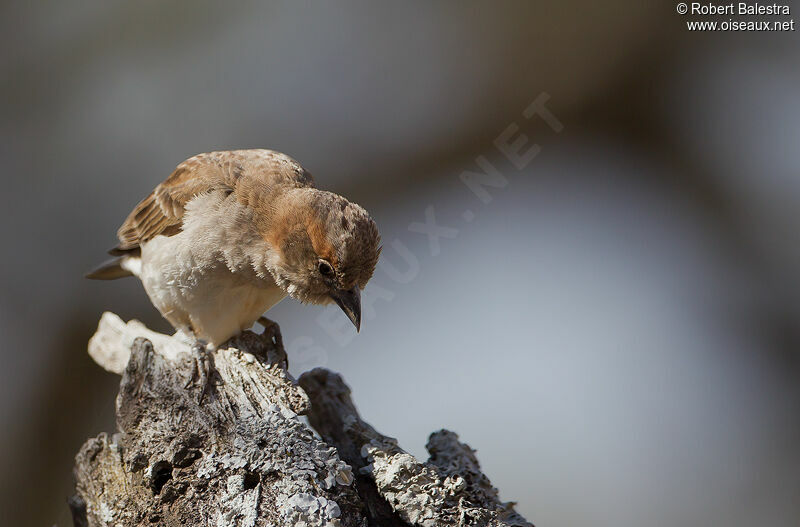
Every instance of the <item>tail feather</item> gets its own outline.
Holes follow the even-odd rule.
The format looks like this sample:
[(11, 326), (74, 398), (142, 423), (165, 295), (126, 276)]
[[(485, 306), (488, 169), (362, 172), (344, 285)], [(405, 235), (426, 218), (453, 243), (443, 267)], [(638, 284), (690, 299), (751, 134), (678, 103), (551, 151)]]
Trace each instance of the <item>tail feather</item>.
[(135, 275), (126, 267), (124, 260), (127, 258), (124, 256), (106, 261), (85, 275), (85, 278), (97, 280), (112, 280)]

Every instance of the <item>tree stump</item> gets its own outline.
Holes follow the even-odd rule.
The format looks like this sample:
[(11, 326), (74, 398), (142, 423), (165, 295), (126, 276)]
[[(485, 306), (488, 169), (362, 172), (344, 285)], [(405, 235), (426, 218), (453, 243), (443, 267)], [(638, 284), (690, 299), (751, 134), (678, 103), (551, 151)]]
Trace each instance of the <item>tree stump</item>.
[[(69, 499), (75, 526), (331, 526), (531, 526), (506, 503), (502, 503), (471, 450), (454, 433), (443, 430), (432, 434), (427, 446), (431, 456), (424, 464), (402, 450), (394, 439), (381, 435), (359, 417), (347, 387), (339, 375), (321, 368), (305, 373), (297, 383), (287, 372), (281, 341), (270, 336), (246, 332), (212, 354), (212, 385), (203, 399), (192, 384), (194, 359), (189, 344), (177, 337), (153, 332), (137, 321), (124, 322), (115, 315), (106, 312), (89, 344), (89, 353), (99, 365), (122, 376), (116, 403), (118, 433), (88, 439), (75, 458), (76, 495)], [(305, 414), (318, 435), (298, 416)]]

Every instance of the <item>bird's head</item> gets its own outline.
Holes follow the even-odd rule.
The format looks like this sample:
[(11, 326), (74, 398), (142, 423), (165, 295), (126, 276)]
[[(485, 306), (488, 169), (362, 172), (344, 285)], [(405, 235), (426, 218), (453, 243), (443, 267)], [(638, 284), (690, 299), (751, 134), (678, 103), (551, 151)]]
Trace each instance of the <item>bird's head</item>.
[(360, 330), (361, 312), (360, 293), (372, 276), (380, 254), (380, 238), (376, 224), (363, 208), (336, 194), (315, 189), (303, 189), (295, 195), (292, 212), (281, 216), (282, 227), (273, 239), (271, 245), (277, 249), (278, 256), (271, 272), (277, 283), (293, 298), (305, 303), (322, 304), (336, 303)]

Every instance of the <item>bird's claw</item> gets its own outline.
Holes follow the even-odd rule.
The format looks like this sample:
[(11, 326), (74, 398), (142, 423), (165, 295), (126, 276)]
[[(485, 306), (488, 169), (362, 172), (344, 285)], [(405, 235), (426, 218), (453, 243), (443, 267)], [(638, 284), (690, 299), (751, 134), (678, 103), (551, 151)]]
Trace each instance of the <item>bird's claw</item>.
[(271, 362), (276, 362), (288, 371), (288, 356), (286, 353), (283, 342), (281, 331), (279, 325), (275, 322), (261, 315), (257, 321), (265, 328), (261, 335), (267, 336), (272, 342), (276, 357), (275, 356), (276, 361), (270, 360), (269, 353), (267, 359)]
[(201, 389), (198, 398), (197, 403), (201, 405), (211, 385), (210, 380), (214, 372), (213, 362), (210, 354), (201, 342), (196, 342), (191, 346), (192, 360), (192, 374), (184, 387), (188, 389), (195, 385)]

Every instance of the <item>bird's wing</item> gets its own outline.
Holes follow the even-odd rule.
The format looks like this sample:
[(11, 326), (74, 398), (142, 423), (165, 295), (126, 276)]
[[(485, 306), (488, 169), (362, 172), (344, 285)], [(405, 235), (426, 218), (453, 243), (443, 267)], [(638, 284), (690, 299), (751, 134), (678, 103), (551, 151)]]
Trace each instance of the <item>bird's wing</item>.
[(118, 231), (119, 245), (110, 253), (120, 254), (136, 250), (140, 245), (158, 235), (171, 236), (181, 231), (185, 206), (191, 199), (199, 195), (217, 190), (235, 192), (243, 187), (247, 187), (247, 194), (277, 186), (314, 187), (313, 177), (290, 157), (270, 150), (239, 150), (206, 153), (197, 155), (179, 164), (172, 174), (135, 207)]

